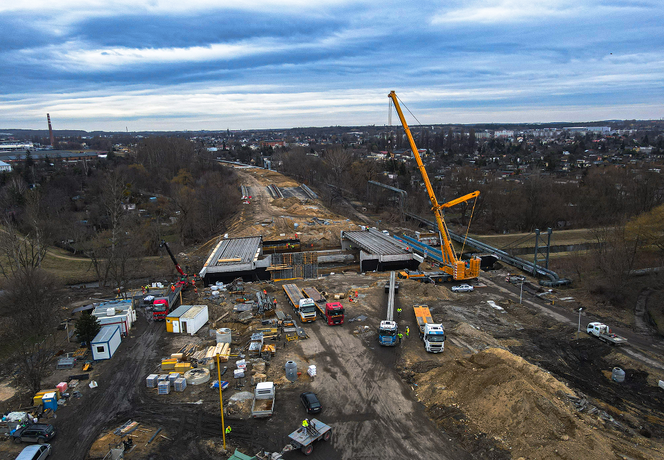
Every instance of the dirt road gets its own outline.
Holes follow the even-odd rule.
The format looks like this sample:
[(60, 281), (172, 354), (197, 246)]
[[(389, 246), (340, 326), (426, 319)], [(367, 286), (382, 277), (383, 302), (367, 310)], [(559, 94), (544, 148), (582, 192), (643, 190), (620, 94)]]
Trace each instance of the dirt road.
[(165, 328), (163, 323), (147, 322), (146, 318), (141, 318), (136, 323), (130, 337), (123, 340), (111, 361), (99, 365), (101, 372), (92, 376), (98, 383), (98, 388), (92, 389), (86, 387), (82, 389), (83, 397), (70, 400), (69, 404), (58, 411), (57, 419), (53, 421), (59, 432), (53, 443), (52, 460), (85, 459), (93, 443), (103, 428), (120, 413), (131, 413), (133, 400), (138, 388), (142, 385), (158, 350), (156, 344)]
[(324, 459), (335, 458), (344, 460), (359, 459), (397, 459), (408, 458), (467, 459), (473, 458), (441, 433), (426, 416), (421, 406), (412, 400), (411, 390), (399, 377), (394, 368), (399, 351), (395, 348), (370, 347), (360, 338), (352, 333), (352, 325), (348, 324), (343, 327), (330, 327), (318, 320), (308, 329), (311, 338), (300, 344), (304, 357), (317, 365), (318, 374), (311, 384), (311, 390), (317, 393), (325, 405), (325, 411), (320, 418), (334, 427), (334, 434), (331, 444), (319, 443), (314, 451), (312, 458)]

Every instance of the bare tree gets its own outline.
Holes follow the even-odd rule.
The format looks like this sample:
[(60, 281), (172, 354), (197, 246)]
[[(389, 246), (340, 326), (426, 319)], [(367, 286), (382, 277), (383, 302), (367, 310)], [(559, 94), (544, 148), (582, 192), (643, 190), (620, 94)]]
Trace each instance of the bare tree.
[(47, 251), (46, 237), (47, 233), (46, 225), (42, 216), (39, 193), (35, 191), (29, 191), (24, 195), (25, 205), (25, 211), (23, 215), (24, 226), (27, 231), (25, 235), (20, 234), (17, 221), (7, 216), (4, 220), (4, 230), (0, 235), (0, 253), (5, 257), (0, 257), (0, 272), (6, 279), (22, 271), (29, 270), (40, 267)]
[(0, 312), (4, 320), (3, 343), (7, 344), (13, 352), (13, 357), (18, 367), (17, 380), (31, 391), (36, 393), (40, 388), (42, 379), (47, 375), (52, 366), (51, 362), (58, 345), (54, 332), (59, 320), (59, 294), (56, 288), (56, 280), (41, 269), (32, 267), (23, 269), (10, 278), (5, 287), (5, 292)]

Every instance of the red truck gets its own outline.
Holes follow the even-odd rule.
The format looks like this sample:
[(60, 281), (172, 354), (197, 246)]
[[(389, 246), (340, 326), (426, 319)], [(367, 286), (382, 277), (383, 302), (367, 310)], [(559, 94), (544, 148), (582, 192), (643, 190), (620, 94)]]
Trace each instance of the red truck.
[(318, 309), (321, 314), (326, 320), (328, 325), (342, 325), (344, 322), (344, 309), (341, 303), (337, 302), (330, 303), (325, 303), (324, 311), (317, 303)]
[(152, 288), (144, 294), (138, 295), (134, 297), (134, 305), (137, 309), (142, 307), (149, 311), (152, 311), (153, 320), (160, 321), (164, 321), (168, 313), (178, 306), (180, 299), (180, 294), (183, 287), (178, 285), (164, 288)]
[(317, 309), (321, 316), (321, 317), (325, 318), (328, 325), (341, 325), (344, 321), (344, 308), (340, 302), (327, 303), (325, 298), (315, 287), (307, 287), (302, 289), (303, 294), (314, 301)]

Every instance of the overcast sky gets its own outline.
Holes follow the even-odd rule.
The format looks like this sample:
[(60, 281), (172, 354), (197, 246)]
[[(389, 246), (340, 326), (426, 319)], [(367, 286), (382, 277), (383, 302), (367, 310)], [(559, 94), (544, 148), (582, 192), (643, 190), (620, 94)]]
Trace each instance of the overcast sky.
[(235, 0), (0, 0), (0, 128), (46, 128), (46, 112), (50, 113), (55, 129), (116, 130), (238, 129), (344, 125), (388, 124), (388, 92), (393, 89), (422, 124), (447, 123), (579, 121), (664, 118), (664, 5), (661, 0), (494, 0), (394, 1)]

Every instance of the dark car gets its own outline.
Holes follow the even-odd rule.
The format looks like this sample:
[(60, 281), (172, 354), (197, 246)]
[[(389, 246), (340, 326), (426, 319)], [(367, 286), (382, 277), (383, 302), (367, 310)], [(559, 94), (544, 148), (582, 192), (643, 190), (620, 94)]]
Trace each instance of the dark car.
[(308, 414), (313, 414), (320, 413), (322, 409), (322, 406), (318, 398), (315, 393), (311, 392), (303, 392), (300, 396), (302, 402)]
[(55, 431), (53, 426), (49, 424), (41, 424), (36, 424), (28, 425), (17, 430), (11, 435), (16, 443), (27, 442), (36, 442), (40, 444), (48, 442), (55, 437)]

